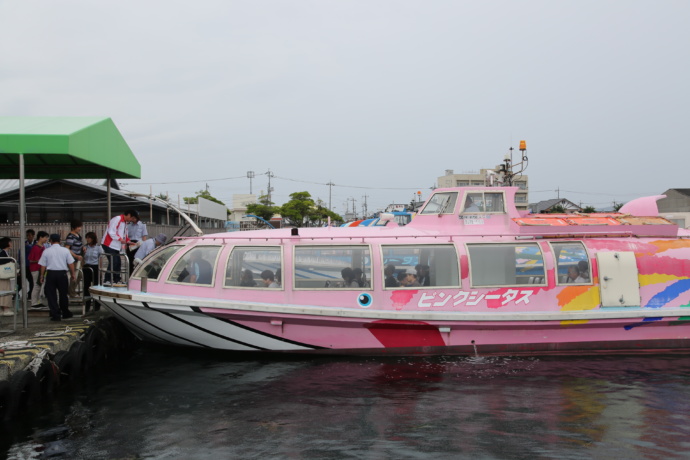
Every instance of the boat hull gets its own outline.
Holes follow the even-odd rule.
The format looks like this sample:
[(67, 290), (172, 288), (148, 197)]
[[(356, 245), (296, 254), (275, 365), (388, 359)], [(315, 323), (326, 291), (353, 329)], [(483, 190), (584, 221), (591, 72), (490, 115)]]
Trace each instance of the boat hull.
[(427, 315), (427, 320), (418, 316), (383, 312), (353, 312), (348, 309), (309, 309), (287, 306), (273, 306), (265, 304), (235, 304), (203, 299), (178, 299), (147, 295), (125, 295), (116, 297), (111, 294), (98, 297), (100, 302), (142, 340), (161, 344), (247, 352), (265, 352), (362, 355), (475, 355), (544, 355), (684, 352), (690, 350), (690, 322), (677, 311), (623, 310), (619, 312), (570, 312), (558, 315), (538, 313), (514, 315), (512, 320), (502, 320), (498, 315), (484, 320), (481, 315), (445, 314)]

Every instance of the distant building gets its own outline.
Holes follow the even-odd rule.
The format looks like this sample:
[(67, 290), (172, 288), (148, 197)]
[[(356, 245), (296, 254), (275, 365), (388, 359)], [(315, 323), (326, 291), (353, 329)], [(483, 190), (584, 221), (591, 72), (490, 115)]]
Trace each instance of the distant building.
[(556, 199), (545, 200), (537, 203), (529, 204), (529, 209), (531, 213), (550, 213), (555, 206), (560, 206), (564, 209), (566, 213), (582, 212), (583, 210), (581, 207), (567, 199), (556, 198)]
[(256, 219), (248, 218), (243, 217), (247, 214), (247, 205), (257, 203), (257, 196), (254, 194), (233, 194), (232, 199), (232, 204), (229, 210), (228, 220), (235, 222), (252, 221)]
[[(454, 174), (454, 170), (447, 170), (444, 176), (438, 177), (437, 181), (438, 187), (481, 186), (489, 186), (494, 185), (491, 178), (495, 171), (494, 169), (482, 169), (477, 173), (470, 173)], [(527, 210), (529, 201), (528, 196), (529, 192), (528, 179), (528, 175), (521, 175), (514, 183), (519, 189), (515, 196), (515, 205), (518, 210)]]
[(676, 224), (681, 228), (686, 228), (690, 227), (690, 189), (669, 189), (662, 194), (667, 197), (656, 202), (661, 216)]

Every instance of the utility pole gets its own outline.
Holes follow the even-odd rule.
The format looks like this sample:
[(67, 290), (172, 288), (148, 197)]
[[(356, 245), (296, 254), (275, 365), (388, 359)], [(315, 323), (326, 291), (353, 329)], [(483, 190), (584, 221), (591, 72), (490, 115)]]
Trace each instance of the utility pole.
[(271, 202), (272, 204), (271, 195), (272, 190), (271, 185), (271, 178), (275, 176), (274, 175), (269, 169), (265, 174), (268, 176), (268, 197), (269, 207)]
[(325, 185), (328, 185), (329, 187), (329, 211), (332, 211), (332, 204), (331, 206), (332, 200), (331, 202), (332, 193), (331, 195), (332, 190), (332, 186), (336, 185), (330, 181)]
[(367, 218), (368, 215), (367, 202), (368, 195), (365, 194), (363, 197), (364, 201), (363, 208), (364, 213), (363, 214), (363, 218)]
[(249, 178), (250, 184), (250, 194), (252, 194), (252, 180), (255, 176), (255, 172), (253, 171), (248, 171), (247, 174), (247, 178)]

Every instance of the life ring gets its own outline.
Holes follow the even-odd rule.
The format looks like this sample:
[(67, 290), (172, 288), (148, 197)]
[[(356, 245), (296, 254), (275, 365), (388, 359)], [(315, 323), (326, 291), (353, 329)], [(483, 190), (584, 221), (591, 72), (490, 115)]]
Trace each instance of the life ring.
[(58, 367), (53, 362), (45, 358), (36, 372), (36, 376), (38, 380), (42, 398), (51, 399), (59, 385), (59, 370), (55, 369)]
[(12, 397), (11, 387), (9, 381), (2, 380), (4, 381), (0, 381), (0, 421), (6, 421), (10, 420), (11, 416), (11, 406), (13, 398)]
[(23, 413), (40, 400), (40, 388), (38, 380), (33, 372), (22, 370), (14, 373), (11, 377), (9, 382), (11, 389), (12, 400), (10, 404), (10, 410), (9, 415), (12, 417)]

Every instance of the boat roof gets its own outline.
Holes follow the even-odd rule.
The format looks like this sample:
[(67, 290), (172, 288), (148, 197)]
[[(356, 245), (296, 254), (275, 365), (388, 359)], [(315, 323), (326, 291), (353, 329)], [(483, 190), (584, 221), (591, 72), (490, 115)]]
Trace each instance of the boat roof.
[[(408, 225), (400, 226), (393, 222), (381, 227), (369, 227), (365, 226), (263, 230), (215, 234), (199, 237), (206, 239), (279, 240), (297, 238), (318, 241), (329, 239), (340, 243), (349, 241), (360, 243), (366, 238), (386, 237), (401, 238), (405, 237), (442, 236), (504, 236), (520, 238), (553, 237), (558, 238), (643, 237), (689, 237), (690, 233), (659, 215), (656, 201), (666, 196), (662, 195), (639, 198), (628, 203), (617, 213), (530, 214), (517, 209), (514, 200), (517, 187), (455, 187), (436, 189), (419, 212)], [(488, 201), (494, 200), (493, 210), (470, 211), (465, 209), (468, 197)], [(441, 212), (424, 212), (428, 204), (450, 196), (454, 197), (448, 201), (452, 206), (442, 207)]]

